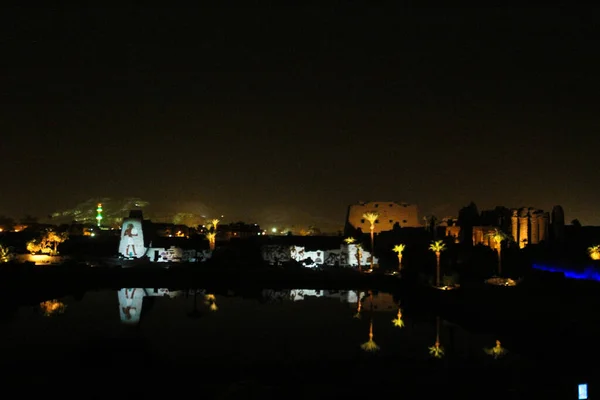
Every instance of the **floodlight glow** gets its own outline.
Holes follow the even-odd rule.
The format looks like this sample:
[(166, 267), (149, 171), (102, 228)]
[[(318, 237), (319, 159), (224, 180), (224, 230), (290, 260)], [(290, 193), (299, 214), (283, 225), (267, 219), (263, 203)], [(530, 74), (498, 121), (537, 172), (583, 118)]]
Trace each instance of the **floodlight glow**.
[(591, 267), (587, 267), (582, 271), (575, 271), (560, 267), (547, 266), (536, 264), (535, 263), (532, 267), (537, 270), (558, 273), (562, 273), (565, 278), (583, 280), (592, 280), (600, 282), (600, 272)]
[(97, 225), (100, 227), (102, 219), (103, 219), (102, 214), (103, 210), (102, 208), (102, 204), (100, 203), (98, 203), (97, 210), (96, 209), (97, 213), (96, 219), (97, 221)]
[(579, 384), (578, 387), (578, 399), (581, 400), (587, 400), (588, 398), (587, 388), (587, 384)]

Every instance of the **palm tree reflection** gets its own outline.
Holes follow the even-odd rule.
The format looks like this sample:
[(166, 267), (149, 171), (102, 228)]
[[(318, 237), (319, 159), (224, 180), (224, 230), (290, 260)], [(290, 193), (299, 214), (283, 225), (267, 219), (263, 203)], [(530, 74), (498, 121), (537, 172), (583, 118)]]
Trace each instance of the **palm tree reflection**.
[(197, 300), (198, 290), (194, 290), (193, 305), (193, 307), (192, 311), (187, 314), (189, 318), (200, 318), (202, 315), (197, 306)]
[(369, 340), (361, 345), (361, 348), (365, 351), (370, 352), (374, 352), (379, 350), (379, 346), (373, 341), (373, 323), (372, 318), (370, 322), (369, 336)]
[(392, 321), (395, 326), (400, 328), (404, 327), (404, 322), (402, 318), (402, 311), (400, 307), (398, 310), (398, 312), (396, 318), (392, 320)]
[(436, 340), (433, 346), (429, 347), (429, 354), (436, 358), (442, 358), (444, 355), (444, 351), (442, 345), (441, 347), (440, 338), (440, 316), (436, 317)]
[(205, 304), (209, 305), (209, 309), (212, 311), (217, 311), (218, 309), (217, 305), (216, 304), (216, 299), (215, 295), (211, 294), (207, 294), (205, 297)]
[(63, 303), (55, 299), (54, 300), (50, 300), (43, 302), (41, 302), (39, 306), (41, 311), (43, 315), (48, 317), (57, 315), (64, 314), (67, 306)]
[(357, 307), (356, 314), (354, 314), (354, 318), (360, 319), (361, 317), (362, 301), (361, 303), (362, 297), (362, 292), (358, 291), (357, 292)]
[(500, 340), (496, 340), (496, 345), (492, 348), (488, 348), (483, 350), (489, 355), (490, 355), (496, 359), (497, 359), (503, 356), (507, 353), (506, 349), (502, 347)]

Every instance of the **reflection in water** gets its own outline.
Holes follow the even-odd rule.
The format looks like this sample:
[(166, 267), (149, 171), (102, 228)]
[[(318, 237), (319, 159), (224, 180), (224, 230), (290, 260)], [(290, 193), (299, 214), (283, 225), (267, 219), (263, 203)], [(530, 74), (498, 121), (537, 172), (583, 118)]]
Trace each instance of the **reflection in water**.
[[(545, 363), (531, 362), (512, 350), (497, 361), (482, 351), (493, 347), (496, 337), (472, 334), (456, 325), (454, 342), (442, 318), (431, 317), (419, 307), (409, 308), (410, 302), (403, 298), (401, 306), (381, 313), (385, 293), (373, 292), (374, 310), (370, 314), (369, 295), (360, 304), (363, 321), (350, 318), (360, 306), (324, 296), (294, 303), (289, 297), (278, 304), (262, 304), (263, 288), (242, 288), (234, 295), (224, 289), (190, 290), (187, 299), (165, 289), (143, 288), (128, 288), (87, 292), (80, 302), (65, 300), (55, 295), (44, 300), (60, 299), (69, 307), (60, 318), (30, 317), (32, 303), (39, 313), (40, 303), (28, 297), (11, 299), (18, 307), (18, 318), (5, 323), (0, 344), (1, 364), (6, 369), (15, 365), (50, 365), (52, 368), (33, 368), (30, 374), (32, 383), (40, 375), (45, 390), (52, 390), (57, 380), (44, 378), (54, 370), (58, 379), (72, 373), (71, 380), (86, 383), (102, 378), (102, 398), (132, 383), (139, 396), (157, 397), (152, 392), (160, 384), (171, 390), (189, 386), (209, 399), (232, 383), (246, 380), (277, 385), (277, 394), (297, 393), (299, 381), (306, 396), (335, 398), (354, 397), (356, 371), (367, 370), (377, 381), (368, 390), (396, 390), (401, 374), (403, 389), (412, 384), (421, 393), (438, 381), (445, 396), (452, 394), (456, 385), (477, 386), (477, 394), (502, 381), (494, 390), (531, 384), (531, 370), (547, 378), (550, 371), (541, 370)], [(156, 373), (166, 368), (183, 378), (174, 382)], [(212, 294), (220, 310), (213, 313), (205, 303), (207, 294)], [(406, 326), (401, 330), (390, 321), (396, 318), (399, 311)], [(217, 377), (210, 380), (187, 379), (190, 370), (197, 376)], [(135, 321), (139, 320), (144, 332), (130, 332)], [(440, 360), (433, 355), (441, 356), (441, 333), (446, 354)], [(195, 316), (201, 313), (206, 318), (192, 321), (186, 315)], [(374, 320), (378, 321), (378, 341), (374, 337)], [(117, 322), (116, 305), (125, 326)], [(61, 385), (60, 391), (71, 394), (69, 386)], [(430, 340), (435, 329), (437, 348)], [(465, 370), (477, 372), (466, 379)], [(49, 310), (61, 309), (49, 302)], [(433, 346), (436, 354), (429, 355), (429, 346)], [(205, 383), (211, 387), (205, 393), (202, 389)], [(137, 378), (153, 377), (143, 382)], [(121, 309), (129, 307), (128, 315)]]
[(197, 302), (197, 297), (200, 292), (199, 290), (194, 290), (193, 304), (193, 308), (192, 311), (187, 314), (189, 318), (199, 318), (202, 316), (202, 312), (198, 309)]
[(144, 297), (148, 297), (167, 296), (171, 298), (179, 296), (181, 292), (179, 291), (170, 291), (167, 289), (137, 288), (123, 288), (118, 291), (119, 308), (120, 318), (122, 323), (128, 325), (138, 325), (141, 317)]
[(211, 294), (207, 294), (205, 297), (205, 304), (208, 305), (209, 305), (209, 309), (212, 311), (216, 311), (219, 309), (218, 308), (216, 304), (216, 299), (215, 295)]
[(487, 354), (492, 356), (496, 359), (497, 359), (503, 356), (507, 353), (507, 350), (503, 348), (500, 341), (496, 339), (496, 345), (492, 348), (483, 349)]
[(146, 295), (145, 289), (141, 288), (122, 288), (118, 293), (120, 318), (122, 323), (130, 325), (136, 325), (139, 323), (143, 304), (143, 299)]
[(373, 323), (372, 319), (370, 323), (369, 336), (369, 340), (363, 344), (362, 343), (361, 347), (364, 351), (373, 352), (377, 351), (379, 350), (379, 346), (373, 341)]
[(382, 312), (392, 312), (396, 310), (399, 306), (398, 302), (391, 293), (382, 293), (384, 292), (374, 293), (373, 291), (369, 291), (369, 294), (366, 300), (371, 311)]
[(440, 343), (440, 316), (436, 317), (436, 340), (434, 346), (429, 347), (429, 354), (436, 358), (442, 358), (444, 354), (444, 352), (443, 348)]
[[(362, 297), (360, 297), (357, 302), (357, 311), (355, 315), (354, 314), (354, 318), (361, 319)], [(361, 293), (362, 295), (362, 292)]]
[(394, 318), (392, 321), (395, 326), (400, 328), (404, 327), (404, 322), (402, 318), (402, 312), (401, 308), (398, 308), (398, 312), (395, 320)]
[(50, 300), (40, 303), (39, 307), (44, 316), (48, 317), (53, 316), (64, 314), (67, 306), (63, 303), (55, 299), (54, 300)]

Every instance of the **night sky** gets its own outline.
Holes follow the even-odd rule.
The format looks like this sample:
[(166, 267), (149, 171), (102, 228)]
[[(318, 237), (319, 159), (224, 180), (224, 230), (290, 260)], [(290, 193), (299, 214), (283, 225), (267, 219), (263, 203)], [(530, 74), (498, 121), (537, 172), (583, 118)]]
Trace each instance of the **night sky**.
[(283, 8), (265, 9), (32, 9), (4, 10), (0, 18), (0, 176), (2, 184), (0, 214), (18, 217), (28, 214), (43, 216), (95, 197), (139, 197), (149, 201), (154, 209), (205, 208), (212, 213), (264, 224), (273, 222), (342, 225), (348, 204), (361, 200), (403, 201), (418, 204), (422, 212), (456, 216), (459, 208), (473, 200), (480, 208), (533, 206), (550, 211), (555, 203), (564, 206), (567, 221), (578, 217), (583, 224), (600, 224), (598, 178), (600, 68), (598, 14), (595, 10), (536, 9), (422, 10), (417, 9)]

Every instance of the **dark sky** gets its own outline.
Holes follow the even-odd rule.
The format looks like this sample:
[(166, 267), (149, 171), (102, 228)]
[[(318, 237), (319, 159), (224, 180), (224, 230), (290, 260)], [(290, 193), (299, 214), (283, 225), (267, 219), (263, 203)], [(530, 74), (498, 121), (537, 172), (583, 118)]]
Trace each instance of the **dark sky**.
[(564, 205), (567, 221), (577, 217), (585, 224), (600, 224), (597, 156), (600, 143), (598, 101), (600, 91), (597, 12), (593, 10), (537, 9), (507, 9), (449, 10), (329, 8), (216, 9), (114, 9), (24, 9), (3, 11), (0, 21), (0, 153), (0, 213), (18, 217), (27, 213), (42, 216), (56, 210), (70, 208), (91, 197), (141, 197), (160, 209), (182, 202), (199, 202), (230, 218), (264, 219), (272, 213), (296, 221), (342, 224), (348, 204), (361, 200), (396, 200), (418, 204), (422, 212), (453, 216), (472, 199), (480, 208), (532, 206), (548, 210), (555, 204)]

